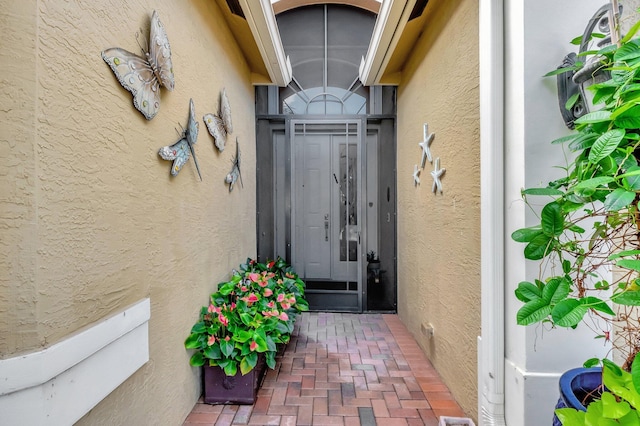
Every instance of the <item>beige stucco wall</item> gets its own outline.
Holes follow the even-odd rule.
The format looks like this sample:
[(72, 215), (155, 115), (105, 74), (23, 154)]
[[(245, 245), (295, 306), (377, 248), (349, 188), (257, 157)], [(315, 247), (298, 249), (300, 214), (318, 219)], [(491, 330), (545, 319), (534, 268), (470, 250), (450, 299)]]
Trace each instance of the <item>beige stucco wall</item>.
[[(447, 0), (428, 4), (427, 12), (431, 14), (426, 27), (403, 74), (398, 94), (398, 311), (401, 318), (415, 336), (465, 412), (477, 420), (477, 337), (480, 333), (480, 180), (478, 50), (478, 2), (471, 0)], [(421, 162), (421, 150), (417, 143), (422, 140), (424, 122), (435, 135), (431, 148), (432, 158), (440, 157), (441, 167), (447, 169), (442, 181), (444, 194), (431, 192), (433, 180), (430, 174), (434, 166), (427, 161), (420, 175), (421, 185), (414, 186), (412, 175), (414, 165)], [(421, 331), (421, 325), (433, 324), (434, 336), (430, 341)]]
[[(191, 409), (199, 394), (198, 370), (190, 368), (183, 342), (213, 286), (227, 278), (230, 270), (255, 253), (255, 141), (254, 94), (249, 70), (213, 0), (112, 1), (108, 2), (0, 0), (0, 146), (0, 230), (0, 358), (5, 359), (49, 346), (147, 296), (151, 299), (150, 361), (80, 421), (80, 424), (179, 424)], [(152, 10), (157, 10), (169, 36), (176, 81), (174, 92), (163, 90), (159, 114), (149, 122), (133, 107), (131, 94), (123, 89), (99, 54), (103, 49), (116, 46), (139, 53), (135, 33), (142, 26), (146, 39)], [(190, 97), (194, 99), (200, 130), (196, 151), (204, 181), (199, 181), (192, 159), (175, 179), (169, 175), (170, 163), (158, 157), (159, 148), (177, 141), (176, 127), (186, 124)], [(233, 112), (234, 133), (227, 150), (217, 153), (200, 117), (217, 109), (219, 91), (225, 86)], [(244, 188), (238, 184), (230, 194), (223, 178), (230, 170), (236, 135), (241, 143)]]

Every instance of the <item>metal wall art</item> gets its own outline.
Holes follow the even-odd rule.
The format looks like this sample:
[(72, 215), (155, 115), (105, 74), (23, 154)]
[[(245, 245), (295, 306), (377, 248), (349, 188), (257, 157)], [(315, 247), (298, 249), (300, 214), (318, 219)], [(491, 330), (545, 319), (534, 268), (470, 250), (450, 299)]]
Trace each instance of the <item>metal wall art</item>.
[(414, 166), (413, 177), (415, 187), (416, 186), (420, 184), (420, 180), (419, 176), (420, 174), (420, 170), (417, 164)]
[[(427, 158), (433, 164), (430, 146), (434, 139), (435, 135), (434, 133), (429, 133), (428, 128), (428, 123), (423, 123), (423, 140), (418, 144), (422, 151), (421, 169), (424, 169), (426, 160)], [(441, 179), (447, 169), (440, 168), (440, 159), (439, 157), (435, 159), (434, 170), (430, 172), (433, 179), (432, 192), (437, 193), (437, 191), (443, 194), (443, 189)], [(421, 170), (415, 164), (413, 175), (414, 185), (416, 186), (420, 184), (420, 180), (419, 175)]]
[(229, 184), (229, 192), (233, 191), (233, 186), (239, 178), (243, 188), (240, 166), (240, 152), (238, 142), (236, 137), (236, 154), (232, 161), (233, 164), (231, 172), (226, 175), (225, 182)]
[(101, 54), (105, 62), (110, 66), (121, 85), (133, 94), (133, 102), (135, 107), (144, 115), (147, 120), (151, 120), (157, 114), (160, 103), (160, 85), (164, 86), (167, 90), (172, 91), (174, 87), (174, 76), (172, 67), (170, 46), (164, 27), (160, 21), (155, 10), (151, 19), (150, 38), (147, 50), (140, 45), (139, 34), (135, 35), (144, 56), (140, 56), (118, 47), (106, 49)]
[(433, 179), (432, 192), (437, 193), (438, 190), (441, 194), (443, 191), (442, 184), (440, 179), (446, 171), (446, 169), (440, 167), (440, 157), (436, 157), (434, 165), (434, 170), (430, 172)]
[(159, 155), (165, 160), (173, 161), (171, 172), (172, 176), (177, 176), (181, 169), (188, 160), (192, 153), (199, 177), (202, 182), (202, 178), (194, 150), (194, 146), (197, 140), (199, 123), (195, 120), (195, 110), (192, 98), (190, 102), (189, 117), (186, 129), (183, 129), (180, 139), (174, 145), (162, 147), (159, 151)]
[(220, 95), (219, 109), (218, 114), (209, 113), (204, 115), (203, 118), (209, 132), (214, 139), (216, 147), (217, 147), (221, 153), (225, 147), (227, 135), (233, 132), (230, 104), (224, 88)]
[(418, 144), (422, 149), (422, 153), (421, 168), (425, 168), (425, 159), (428, 159), (431, 164), (432, 158), (430, 150), (430, 146), (434, 138), (434, 133), (428, 133), (428, 124), (424, 122), (423, 127), (423, 141)]

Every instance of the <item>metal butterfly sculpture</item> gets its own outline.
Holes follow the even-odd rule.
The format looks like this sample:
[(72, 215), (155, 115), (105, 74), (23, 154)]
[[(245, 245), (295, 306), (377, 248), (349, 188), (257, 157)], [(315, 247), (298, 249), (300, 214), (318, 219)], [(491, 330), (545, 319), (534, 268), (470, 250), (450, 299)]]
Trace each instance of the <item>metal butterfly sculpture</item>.
[(176, 143), (170, 146), (165, 146), (159, 150), (159, 155), (165, 160), (173, 160), (171, 171), (172, 176), (177, 176), (181, 169), (188, 160), (192, 153), (199, 177), (202, 182), (202, 178), (194, 150), (194, 146), (197, 140), (199, 124), (195, 118), (195, 110), (193, 101), (191, 98), (189, 117), (186, 130), (184, 128), (181, 137)]
[(115, 47), (104, 50), (101, 54), (105, 62), (110, 66), (121, 85), (133, 94), (133, 102), (135, 107), (144, 115), (147, 120), (151, 120), (157, 113), (160, 105), (160, 84), (170, 91), (174, 89), (174, 76), (172, 67), (170, 46), (164, 27), (160, 21), (155, 10), (151, 19), (150, 38), (147, 50), (139, 44), (144, 54), (144, 57), (135, 54), (123, 49)]
[(225, 89), (223, 89), (220, 95), (220, 101), (218, 114), (209, 113), (204, 115), (203, 118), (209, 132), (214, 139), (216, 147), (217, 147), (221, 153), (225, 147), (227, 135), (233, 132), (230, 105)]
[(236, 155), (232, 160), (233, 166), (231, 171), (226, 175), (225, 182), (229, 184), (229, 192), (233, 191), (233, 186), (239, 178), (243, 188), (243, 185), (240, 168), (240, 152), (238, 142), (236, 137)]

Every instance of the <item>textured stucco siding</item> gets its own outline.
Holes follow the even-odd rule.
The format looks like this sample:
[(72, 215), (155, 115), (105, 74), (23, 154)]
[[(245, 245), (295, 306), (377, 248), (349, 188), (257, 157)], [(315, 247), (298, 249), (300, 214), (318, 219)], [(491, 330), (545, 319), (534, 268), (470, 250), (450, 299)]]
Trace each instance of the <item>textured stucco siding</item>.
[[(200, 309), (218, 282), (226, 279), (231, 269), (255, 254), (255, 137), (254, 94), (249, 70), (214, 0), (119, 1), (99, 2), (66, 1), (0, 0), (1, 44), (0, 104), (2, 159), (0, 202), (0, 359), (45, 348), (147, 296), (151, 299), (150, 361), (81, 420), (79, 424), (179, 424), (190, 411), (199, 393), (198, 370), (188, 366), (189, 354), (182, 345)], [(160, 110), (154, 119), (148, 122), (133, 106), (131, 94), (121, 86), (99, 53), (108, 47), (120, 47), (140, 54), (135, 34), (142, 27), (141, 44), (146, 45), (151, 12), (156, 9), (170, 40), (176, 83), (173, 93), (162, 88)], [(171, 163), (158, 157), (159, 148), (177, 142), (180, 125), (186, 126), (190, 97), (194, 100), (200, 130), (196, 151), (203, 179), (200, 183), (192, 158), (175, 178), (169, 175)], [(217, 152), (202, 120), (204, 113), (217, 111), (219, 91), (226, 86), (232, 109), (234, 131), (223, 154)], [(243, 187), (238, 183), (230, 194), (223, 178), (230, 170), (237, 136), (242, 153)]]
[[(430, 3), (425, 12), (431, 15), (406, 67), (398, 93), (398, 309), (400, 317), (414, 335), (467, 415), (477, 418), (477, 337), (480, 333), (480, 181), (478, 50), (478, 2), (470, 0), (448, 0)], [(433, 164), (427, 162), (420, 175), (421, 185), (414, 186), (412, 175), (414, 164), (420, 166), (423, 123), (428, 123), (429, 131), (436, 135), (430, 147), (433, 158), (440, 157), (440, 166), (447, 170), (442, 178), (443, 194), (431, 192)], [(421, 332), (421, 325), (433, 324), (434, 336), (430, 340)]]

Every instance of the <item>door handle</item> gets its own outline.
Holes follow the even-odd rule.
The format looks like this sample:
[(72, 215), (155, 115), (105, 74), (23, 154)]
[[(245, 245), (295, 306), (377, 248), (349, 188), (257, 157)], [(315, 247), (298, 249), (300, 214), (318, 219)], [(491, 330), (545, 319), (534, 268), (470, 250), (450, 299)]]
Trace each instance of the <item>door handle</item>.
[(329, 215), (327, 214), (326, 213), (324, 222), (325, 234), (325, 241), (329, 241)]

